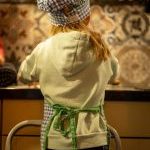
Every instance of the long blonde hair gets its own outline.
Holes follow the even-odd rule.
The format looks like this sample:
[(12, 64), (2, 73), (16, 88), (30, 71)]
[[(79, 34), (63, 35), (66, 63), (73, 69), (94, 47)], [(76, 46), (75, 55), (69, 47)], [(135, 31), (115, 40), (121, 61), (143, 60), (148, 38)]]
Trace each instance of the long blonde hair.
[(90, 29), (87, 25), (88, 21), (88, 18), (86, 19), (85, 20), (78, 23), (72, 24), (68, 24), (63, 26), (59, 26), (51, 25), (50, 35), (52, 36), (57, 34), (58, 33), (63, 32), (78, 31), (86, 33), (89, 35), (90, 35), (90, 41), (92, 45), (93, 49), (93, 55), (95, 56), (96, 60), (103, 60), (105, 61), (110, 56), (110, 52), (105, 43), (102, 39), (100, 33), (95, 32)]

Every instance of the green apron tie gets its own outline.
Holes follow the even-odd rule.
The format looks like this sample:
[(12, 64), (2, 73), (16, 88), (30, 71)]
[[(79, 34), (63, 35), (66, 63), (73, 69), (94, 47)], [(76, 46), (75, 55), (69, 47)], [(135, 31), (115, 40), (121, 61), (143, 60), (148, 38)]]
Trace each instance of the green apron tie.
[[(71, 134), (72, 142), (72, 150), (77, 150), (77, 145), (76, 128), (76, 114), (78, 114), (80, 112), (86, 112), (99, 113), (101, 109), (101, 107), (95, 107), (82, 109), (66, 107), (58, 104), (55, 104), (51, 106), (55, 112), (52, 116), (48, 121), (48, 122), (44, 138), (44, 141), (43, 150), (46, 150), (47, 146), (47, 138), (51, 125), (53, 121), (54, 120), (54, 124), (53, 127), (55, 130), (60, 132), (64, 137), (68, 137), (69, 132)], [(68, 121), (69, 123), (68, 127), (66, 129), (65, 126), (65, 121)], [(55, 118), (55, 121), (54, 119)]]

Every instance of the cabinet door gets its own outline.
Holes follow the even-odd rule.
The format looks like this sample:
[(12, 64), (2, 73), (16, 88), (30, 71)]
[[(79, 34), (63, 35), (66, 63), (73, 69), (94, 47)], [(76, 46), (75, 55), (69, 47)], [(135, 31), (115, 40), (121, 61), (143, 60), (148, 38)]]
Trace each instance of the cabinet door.
[[(12, 145), (12, 150), (40, 150), (40, 138), (37, 136), (16, 136), (13, 138)], [(6, 138), (4, 135), (2, 138), (2, 144), (3, 142), (2, 146), (2, 150), (4, 150)]]
[[(3, 125), (2, 134), (3, 135), (7, 135), (12, 128), (18, 123), (25, 120), (31, 120), (42, 119), (43, 113), (43, 100), (16, 100), (12, 99), (14, 100), (3, 100), (3, 122), (2, 127)], [(27, 127), (24, 129), (22, 129), (16, 134), (21, 135), (39, 135), (40, 133), (40, 127), (38, 128)]]
[(120, 101), (106, 101), (105, 106), (105, 112), (108, 123), (114, 127), (118, 132), (121, 137), (145, 137), (150, 138), (150, 102), (128, 102), (122, 101), (122, 103), (120, 99)]
[(150, 139), (122, 139), (122, 144), (123, 150), (146, 150), (150, 149)]
[[(139, 139), (135, 139), (137, 138), (133, 139), (123, 138), (121, 139), (122, 145), (122, 150), (149, 150), (150, 148), (150, 139), (141, 139), (143, 138)], [(115, 147), (114, 140), (112, 140), (111, 139), (110, 150), (115, 150)]]
[[(36, 136), (18, 136), (13, 138), (12, 146), (12, 150), (40, 150), (40, 138)], [(122, 143), (122, 150), (148, 150), (150, 147), (150, 139), (121, 139)], [(114, 140), (111, 141), (110, 150), (115, 150)], [(2, 146), (2, 150), (4, 150), (4, 149), (6, 138), (4, 135), (2, 139), (3, 143)]]

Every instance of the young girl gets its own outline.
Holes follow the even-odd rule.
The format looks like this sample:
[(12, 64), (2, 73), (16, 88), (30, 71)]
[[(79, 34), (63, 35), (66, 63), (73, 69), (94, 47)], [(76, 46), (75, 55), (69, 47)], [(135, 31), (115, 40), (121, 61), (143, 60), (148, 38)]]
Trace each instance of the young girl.
[(117, 59), (112, 55), (104, 44), (99, 34), (92, 31), (87, 27), (90, 15), (90, 7), (89, 0), (38, 0), (38, 4), (39, 8), (49, 13), (51, 26), (51, 37), (39, 44), (27, 58), (23, 61), (18, 74), (19, 79), (27, 83), (34, 81), (39, 81), (40, 86), (44, 99), (44, 116), (41, 136), (42, 140), (42, 150), (48, 149), (63, 150), (92, 149), (106, 150), (107, 146), (107, 128), (103, 109), (105, 89), (108, 82), (113, 75), (114, 64), (117, 65)]

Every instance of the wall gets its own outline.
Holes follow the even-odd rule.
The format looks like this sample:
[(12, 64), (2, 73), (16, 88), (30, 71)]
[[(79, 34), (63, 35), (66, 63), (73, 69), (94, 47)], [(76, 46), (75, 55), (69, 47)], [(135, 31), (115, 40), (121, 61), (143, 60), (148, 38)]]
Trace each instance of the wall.
[[(150, 21), (150, 15), (144, 12), (144, 7), (139, 5), (105, 5), (101, 7), (94, 3), (91, 9), (92, 11), (91, 23), (90, 26), (99, 32), (101, 32), (103, 37), (111, 50), (114, 52), (118, 59), (121, 67), (121, 73), (120, 78), (121, 82), (125, 85), (133, 86), (137, 86), (143, 88), (149, 88), (150, 86), (150, 48), (150, 27), (149, 29)], [(7, 61), (12, 62), (18, 69), (20, 62), (24, 59), (26, 55), (30, 53), (37, 43), (44, 39), (48, 37), (49, 24), (48, 17), (46, 14), (38, 10), (35, 4), (30, 3), (12, 4), (6, 2), (10, 0), (1, 0), (7, 3), (0, 3), (0, 36), (3, 38), (5, 45)], [(26, 2), (30, 2), (33, 0), (26, 0)], [(11, 0), (11, 2), (15, 2), (17, 0)]]

